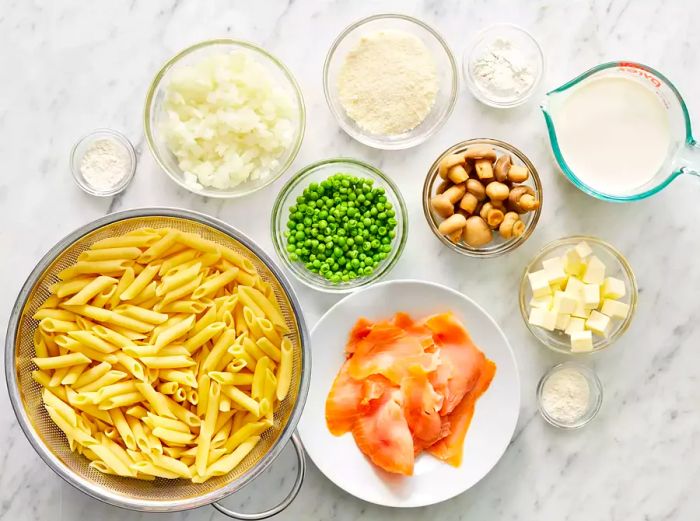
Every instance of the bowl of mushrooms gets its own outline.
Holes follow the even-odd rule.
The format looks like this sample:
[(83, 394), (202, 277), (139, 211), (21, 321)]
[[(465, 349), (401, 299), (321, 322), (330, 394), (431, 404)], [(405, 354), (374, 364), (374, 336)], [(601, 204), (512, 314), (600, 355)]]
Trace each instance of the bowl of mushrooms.
[(542, 186), (537, 171), (531, 162), (521, 151), (509, 144), (499, 140), (487, 138), (481, 138), (459, 142), (441, 154), (430, 168), (423, 187), (423, 209), (430, 228), (442, 243), (463, 255), (479, 257), (491, 257), (504, 254), (517, 248), (532, 234), (540, 217), (542, 202)]

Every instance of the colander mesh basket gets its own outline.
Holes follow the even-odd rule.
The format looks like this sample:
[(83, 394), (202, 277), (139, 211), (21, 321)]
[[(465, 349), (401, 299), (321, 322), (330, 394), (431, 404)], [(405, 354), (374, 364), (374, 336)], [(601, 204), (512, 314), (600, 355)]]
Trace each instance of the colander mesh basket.
[[(195, 213), (172, 211), (187, 217), (172, 215), (145, 215), (128, 217), (104, 224), (80, 237), (55, 254), (46, 268), (39, 274), (23, 301), (21, 294), (15, 310), (19, 311), (14, 342), (16, 391), (28, 425), (22, 425), (31, 442), (43, 445), (56, 470), (66, 479), (86, 492), (105, 501), (129, 508), (144, 510), (179, 510), (209, 503), (235, 491), (256, 475), (256, 468), (274, 449), (285, 433), (287, 437), (296, 426), (288, 425), (302, 388), (304, 326), (298, 310), (280, 280), (260, 257), (265, 254), (257, 253), (237, 239), (215, 227), (219, 223)], [(195, 234), (241, 253), (252, 262), (261, 278), (272, 287), (283, 316), (291, 333), (287, 335), (293, 346), (293, 363), (292, 380), (288, 396), (279, 405), (274, 415), (274, 425), (264, 433), (254, 450), (229, 474), (213, 478), (202, 484), (195, 484), (186, 479), (173, 480), (158, 478), (152, 482), (104, 474), (90, 467), (88, 458), (70, 451), (66, 437), (49, 417), (41, 402), (41, 386), (32, 380), (31, 371), (36, 369), (31, 359), (34, 355), (33, 335), (39, 323), (31, 317), (49, 296), (49, 286), (58, 281), (57, 273), (76, 262), (78, 255), (98, 240), (123, 234), (143, 227), (156, 228), (168, 227)], [(8, 331), (9, 342), (13, 331)]]

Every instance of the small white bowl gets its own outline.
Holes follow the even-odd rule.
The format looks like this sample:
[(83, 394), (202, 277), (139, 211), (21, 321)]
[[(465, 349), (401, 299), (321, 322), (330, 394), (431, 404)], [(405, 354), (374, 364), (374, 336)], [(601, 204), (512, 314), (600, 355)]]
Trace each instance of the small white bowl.
[[(74, 146), (71, 151), (70, 160), (70, 166), (73, 177), (77, 185), (88, 194), (100, 197), (108, 197), (116, 195), (122, 192), (132, 180), (135, 173), (137, 161), (133, 145), (126, 136), (119, 132), (111, 129), (104, 128), (97, 129), (82, 137)], [(130, 162), (127, 173), (121, 181), (110, 189), (106, 190), (91, 185), (83, 175), (80, 166), (84, 155), (87, 151), (92, 143), (102, 139), (108, 139), (120, 145), (129, 157)]]
[[(544, 68), (544, 58), (542, 50), (539, 44), (531, 34), (524, 29), (512, 24), (497, 24), (486, 27), (476, 34), (471, 44), (465, 51), (462, 62), (463, 76), (472, 94), (480, 101), (489, 106), (497, 108), (512, 108), (523, 104), (534, 94), (542, 79)], [(474, 62), (487, 51), (495, 41), (500, 39), (507, 40), (513, 43), (535, 67), (533, 74), (534, 78), (532, 85), (527, 89), (516, 96), (500, 96), (489, 91), (480, 84), (474, 73)]]

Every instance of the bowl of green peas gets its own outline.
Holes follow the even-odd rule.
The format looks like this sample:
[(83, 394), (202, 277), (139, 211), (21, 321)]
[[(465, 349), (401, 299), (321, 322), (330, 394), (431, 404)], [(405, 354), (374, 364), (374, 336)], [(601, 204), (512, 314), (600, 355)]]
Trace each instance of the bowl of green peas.
[(405, 203), (397, 186), (383, 172), (363, 162), (348, 158), (332, 158), (310, 164), (294, 175), (281, 190), (272, 210), (271, 228), (274, 246), (279, 257), (289, 270), (303, 283), (321, 291), (343, 293), (371, 284), (390, 271), (398, 259), (405, 245), (408, 225)]

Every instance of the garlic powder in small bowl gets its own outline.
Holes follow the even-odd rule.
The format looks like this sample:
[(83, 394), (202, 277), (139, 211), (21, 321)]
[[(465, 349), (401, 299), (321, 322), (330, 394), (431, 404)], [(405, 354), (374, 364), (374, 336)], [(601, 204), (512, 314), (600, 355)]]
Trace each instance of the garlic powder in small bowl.
[(580, 428), (592, 420), (598, 413), (602, 404), (603, 391), (601, 383), (594, 371), (586, 365), (574, 362), (565, 362), (551, 368), (540, 380), (537, 390), (538, 405), (540, 413), (547, 422), (556, 427), (569, 430)]
[(541, 81), (544, 67), (544, 59), (541, 47), (531, 34), (519, 27), (509, 24), (497, 24), (484, 29), (477, 34), (471, 46), (465, 52), (463, 59), (463, 72), (466, 82), (474, 96), (484, 104), (498, 108), (508, 108), (520, 105), (527, 101), (532, 95)]
[(116, 131), (109, 129), (98, 129), (81, 138), (71, 150), (70, 165), (74, 180), (80, 188), (89, 194), (101, 197), (107, 197), (116, 195), (125, 189), (133, 177), (136, 169), (136, 156), (133, 146), (126, 136)]

